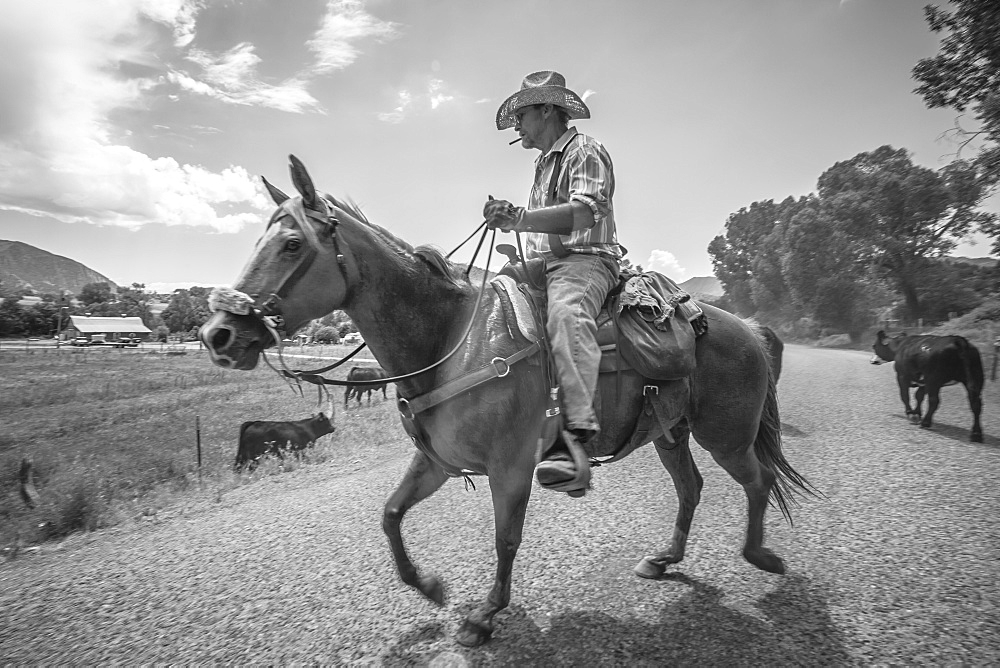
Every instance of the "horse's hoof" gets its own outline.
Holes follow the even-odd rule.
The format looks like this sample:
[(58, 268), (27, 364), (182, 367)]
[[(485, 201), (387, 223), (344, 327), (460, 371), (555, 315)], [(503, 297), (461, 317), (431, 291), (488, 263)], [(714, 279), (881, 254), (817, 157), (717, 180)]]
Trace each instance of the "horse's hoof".
[(982, 443), (983, 442), (983, 438), (982, 434), (971, 434), (970, 437), (970, 442), (978, 443)]
[(648, 579), (658, 579), (662, 577), (666, 569), (666, 564), (672, 562), (667, 562), (660, 558), (652, 556), (646, 556), (633, 568), (634, 572), (637, 576)]
[(417, 588), (424, 596), (439, 606), (443, 606), (445, 602), (445, 594), (443, 585), (439, 579), (433, 576), (429, 576), (420, 578)]
[(923, 429), (929, 429), (933, 426), (931, 424), (922, 422), (921, 421), (920, 426)]
[(468, 647), (476, 647), (485, 643), (491, 639), (492, 635), (492, 629), (484, 627), (467, 619), (466, 619), (456, 636), (456, 641), (462, 645)]
[(753, 551), (749, 550), (744, 550), (744, 556), (747, 561), (758, 568), (764, 571), (777, 574), (784, 574), (786, 570), (782, 559), (766, 548), (762, 548)]

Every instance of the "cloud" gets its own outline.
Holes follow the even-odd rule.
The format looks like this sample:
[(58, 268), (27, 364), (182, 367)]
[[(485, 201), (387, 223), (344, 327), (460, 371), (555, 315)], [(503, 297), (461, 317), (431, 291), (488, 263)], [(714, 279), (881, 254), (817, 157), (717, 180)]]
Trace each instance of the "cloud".
[(385, 122), (396, 124), (404, 121), (411, 114), (424, 111), (433, 111), (445, 104), (456, 100), (458, 96), (448, 90), (448, 86), (442, 79), (430, 78), (422, 91), (414, 92), (408, 89), (403, 89), (397, 93), (397, 105), (391, 112), (377, 113), (377, 118)]
[(293, 113), (309, 111), (324, 113), (319, 103), (307, 90), (307, 82), (301, 78), (293, 77), (277, 85), (266, 84), (257, 76), (257, 68), (261, 60), (254, 52), (253, 45), (243, 42), (220, 54), (213, 54), (193, 48), (186, 58), (201, 68), (201, 79), (176, 70), (168, 73), (168, 80), (189, 92), (209, 96), (224, 102), (232, 104), (267, 107)]
[[(25, 2), (6, 7), (0, 33), (0, 75), (0, 193), (0, 208), (67, 221), (136, 227), (152, 222), (201, 226), (232, 232), (270, 208), (262, 192), (244, 169), (233, 166), (216, 173), (199, 166), (180, 164), (172, 158), (153, 158), (120, 143), (129, 133), (109, 120), (119, 111), (143, 109), (148, 92), (161, 85), (154, 55), (159, 46), (154, 23), (170, 26), (174, 43), (194, 35), (195, 2), (168, 1), (90, 0), (83, 2)], [(247, 63), (232, 59), (230, 65), (235, 69)], [(145, 13), (155, 6), (155, 15)], [(220, 67), (220, 82), (226, 70)], [(142, 65), (130, 69), (123, 64)]]
[(382, 42), (397, 38), (400, 32), (397, 24), (380, 20), (363, 10), (366, 3), (361, 0), (327, 0), (326, 9), (319, 28), (306, 45), (316, 54), (316, 61), (311, 70), (312, 74), (319, 75), (346, 68), (355, 62), (361, 52), (357, 43), (370, 38)]
[[(213, 53), (200, 49), (191, 49), (186, 58), (196, 66), (198, 71), (177, 68), (168, 73), (167, 80), (190, 93), (207, 96), (228, 104), (267, 107), (291, 113), (324, 113), (322, 106), (308, 91), (309, 84), (316, 78), (349, 67), (362, 54), (358, 44), (367, 39), (383, 42), (396, 38), (400, 33), (397, 24), (379, 20), (364, 10), (364, 0), (328, 0), (318, 28), (306, 44), (314, 56), (314, 62), (277, 85), (263, 81), (258, 72), (261, 61), (253, 44), (242, 42), (221, 53)], [(187, 24), (177, 18), (175, 32), (186, 35)]]
[(683, 280), (686, 275), (686, 269), (680, 266), (675, 256), (671, 252), (655, 249), (651, 253), (644, 267), (647, 270), (654, 270), (666, 275), (675, 280)]

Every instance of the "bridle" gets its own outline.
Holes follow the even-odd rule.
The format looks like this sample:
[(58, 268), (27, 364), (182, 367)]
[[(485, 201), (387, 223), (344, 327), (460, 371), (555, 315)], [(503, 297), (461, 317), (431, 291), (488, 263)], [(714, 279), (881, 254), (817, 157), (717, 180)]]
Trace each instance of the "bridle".
[[(496, 234), (494, 229), (483, 278), (469, 321), (463, 334), (457, 341), (456, 345), (439, 360), (421, 369), (408, 373), (376, 380), (357, 380), (349, 382), (326, 378), (320, 375), (341, 366), (367, 346), (363, 343), (337, 362), (321, 368), (306, 370), (289, 368), (282, 355), (284, 323), (279, 304), (303, 277), (319, 254), (327, 252), (314, 229), (307, 219), (311, 219), (328, 228), (332, 247), (346, 290), (350, 290), (345, 257), (341, 250), (337, 230), (340, 222), (334, 213), (336, 208), (325, 196), (317, 195), (317, 201), (322, 203), (325, 212), (317, 211), (304, 205), (301, 198), (291, 198), (282, 203), (269, 222), (268, 229), (283, 217), (282, 212), (293, 217), (307, 240), (307, 248), (279, 281), (277, 289), (261, 302), (259, 293), (248, 295), (234, 291), (229, 291), (238, 304), (227, 308), (210, 303), (211, 310), (226, 310), (233, 313), (252, 316), (259, 321), (274, 339), (281, 369), (274, 366), (262, 350), (261, 353), (269, 367), (288, 381), (305, 381), (316, 385), (371, 386), (394, 383), (413, 378), (436, 368), (445, 362), (465, 346), (476, 320), (475, 316), (481, 304), (488, 280), (490, 256), (492, 252)], [(467, 278), (486, 237), (485, 221), (445, 258), (449, 258), (480, 230), (484, 230), (465, 272)]]
[[(284, 332), (284, 323), (278, 305), (290, 292), (292, 288), (306, 273), (318, 255), (326, 252), (312, 228), (305, 219), (309, 218), (327, 226), (338, 266), (345, 285), (348, 285), (345, 257), (341, 251), (337, 231), (340, 220), (334, 215), (334, 206), (325, 198), (317, 195), (317, 201), (323, 205), (325, 212), (317, 211), (304, 205), (296, 206), (301, 200), (289, 199), (280, 205), (268, 224), (268, 229), (284, 216), (278, 214), (283, 211), (295, 219), (306, 238), (306, 249), (289, 269), (279, 282), (277, 289), (258, 305), (260, 294), (249, 294), (255, 305), (251, 307), (251, 314), (258, 318), (276, 335)], [(280, 349), (281, 340), (279, 337), (276, 342)]]

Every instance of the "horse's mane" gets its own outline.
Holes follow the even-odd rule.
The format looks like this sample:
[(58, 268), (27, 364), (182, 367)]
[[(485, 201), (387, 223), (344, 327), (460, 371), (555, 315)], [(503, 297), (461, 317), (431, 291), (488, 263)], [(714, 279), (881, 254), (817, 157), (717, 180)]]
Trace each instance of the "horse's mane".
[(409, 267), (412, 271), (415, 262), (428, 267), (437, 275), (459, 288), (471, 287), (466, 277), (436, 248), (426, 245), (414, 247), (382, 227), (369, 221), (356, 203), (349, 200), (342, 200), (326, 193), (323, 194), (333, 205), (353, 218), (360, 224), (368, 228), (379, 241), (389, 248), (396, 257), (403, 261), (404, 268)]

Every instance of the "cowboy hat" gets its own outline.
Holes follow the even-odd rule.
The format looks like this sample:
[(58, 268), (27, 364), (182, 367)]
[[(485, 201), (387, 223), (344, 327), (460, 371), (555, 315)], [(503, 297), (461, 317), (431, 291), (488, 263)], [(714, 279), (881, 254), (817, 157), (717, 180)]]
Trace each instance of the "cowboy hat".
[(569, 114), (571, 119), (583, 119), (590, 118), (590, 111), (582, 99), (574, 92), (566, 87), (563, 75), (553, 71), (540, 71), (528, 75), (523, 79), (520, 90), (507, 98), (498, 110), (496, 120), (498, 130), (503, 130), (514, 126), (514, 114), (520, 109), (527, 106), (550, 103), (565, 109)]

